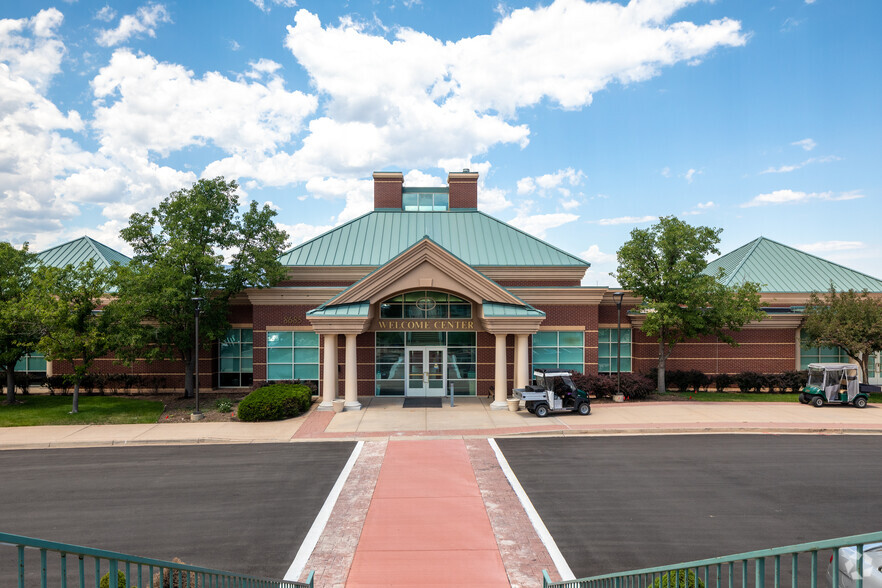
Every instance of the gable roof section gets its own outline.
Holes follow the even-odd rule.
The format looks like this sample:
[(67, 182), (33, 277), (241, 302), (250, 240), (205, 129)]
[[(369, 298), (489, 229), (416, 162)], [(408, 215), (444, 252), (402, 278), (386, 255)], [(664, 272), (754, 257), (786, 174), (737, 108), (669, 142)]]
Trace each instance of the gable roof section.
[(64, 267), (68, 265), (78, 266), (86, 262), (90, 259), (94, 260), (97, 268), (108, 268), (115, 261), (124, 265), (129, 262), (130, 258), (87, 236), (47, 249), (37, 254), (38, 259), (44, 264), (53, 267)]
[(838, 291), (852, 289), (858, 291), (882, 292), (882, 280), (873, 277), (763, 237), (759, 238), (709, 263), (704, 273), (714, 275), (720, 267), (725, 271), (723, 283), (730, 286), (750, 281), (761, 283), (761, 291), (769, 293), (795, 293), (826, 292), (832, 282)]
[(413, 212), (378, 210), (373, 211), (331, 230), (284, 253), (279, 259), (285, 266), (381, 266), (412, 246), (426, 236), (470, 266), (517, 266), (532, 267), (551, 266), (590, 267), (589, 263), (488, 215), (478, 211)]
[(413, 245), (385, 264), (345, 289), (325, 303), (322, 307), (339, 305), (365, 301), (378, 301), (394, 292), (421, 287), (421, 270), (427, 266), (431, 267), (431, 275), (436, 277), (439, 283), (433, 283), (426, 287), (439, 287), (442, 280), (450, 280), (454, 284), (448, 289), (475, 300), (488, 299), (515, 305), (524, 304), (520, 299), (464, 262), (435, 242), (429, 236), (424, 236)]

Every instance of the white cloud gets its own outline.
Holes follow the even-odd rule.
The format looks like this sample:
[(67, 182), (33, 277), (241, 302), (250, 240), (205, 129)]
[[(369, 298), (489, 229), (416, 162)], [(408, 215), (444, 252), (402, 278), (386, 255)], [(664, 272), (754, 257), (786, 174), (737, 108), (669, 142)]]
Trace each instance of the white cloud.
[(566, 210), (571, 210), (576, 208), (581, 205), (581, 201), (575, 198), (565, 199), (560, 201), (560, 206)]
[(579, 219), (578, 215), (567, 213), (533, 214), (533, 201), (524, 200), (518, 209), (515, 218), (506, 222), (513, 226), (540, 239), (546, 239), (547, 231), (575, 221)]
[(0, 61), (8, 66), (6, 77), (20, 78), (26, 81), (32, 86), (34, 91), (41, 93), (45, 90), (53, 76), (60, 72), (60, 64), (65, 52), (65, 46), (57, 37), (57, 30), (63, 20), (63, 14), (55, 8), (42, 10), (35, 16), (29, 19), (0, 19)]
[(292, 247), (296, 246), (320, 235), (334, 228), (335, 225), (313, 225), (305, 223), (288, 224), (276, 223), (278, 227), (286, 232), (289, 237), (289, 242)]
[[(654, 77), (665, 66), (704, 55), (718, 47), (743, 45), (746, 40), (737, 21), (722, 19), (703, 25), (687, 22), (667, 23), (676, 11), (694, 0), (670, 0), (662, 6), (636, 1), (627, 6), (559, 0), (546, 7), (520, 9), (504, 15), (489, 33), (448, 43), (411, 29), (397, 28), (392, 39), (369, 33), (370, 25), (343, 18), (337, 26), (323, 26), (317, 16), (303, 9), (297, 12), (294, 25), (288, 27), (286, 45), (309, 74), (316, 89), (327, 98), (327, 118), (314, 119), (302, 148), (289, 164), (358, 176), (388, 165), (426, 168), (452, 157), (481, 155), (498, 143), (527, 146), (529, 128), (509, 122), (516, 109), (535, 105), (546, 99), (570, 109), (589, 105), (594, 93), (615, 82), (630, 83)], [(344, 145), (358, 145), (354, 153)]]
[(787, 189), (783, 189), (768, 193), (758, 195), (746, 203), (741, 204), (741, 208), (780, 204), (796, 204), (819, 200), (822, 201), (842, 201), (862, 198), (865, 196), (858, 192), (846, 192), (835, 194), (833, 192), (811, 193)]
[(517, 191), (519, 195), (525, 195), (538, 191), (540, 195), (545, 195), (548, 191), (555, 190), (568, 197), (570, 191), (563, 186), (577, 186), (583, 183), (585, 179), (585, 174), (580, 170), (577, 171), (572, 168), (566, 168), (553, 173), (532, 177), (525, 177), (517, 181)]
[(442, 187), (446, 186), (445, 180), (438, 176), (425, 173), (419, 170), (414, 169), (404, 174), (404, 186), (419, 187)]
[(134, 36), (141, 36), (145, 34), (150, 37), (155, 37), (158, 25), (172, 22), (170, 15), (163, 4), (151, 3), (138, 8), (135, 14), (124, 15), (115, 29), (103, 29), (98, 32), (97, 43), (102, 46), (109, 47), (125, 42)]
[(273, 77), (277, 70), (281, 69), (281, 64), (269, 59), (261, 58), (257, 61), (248, 62), (252, 69), (245, 73), (245, 76), (252, 79), (259, 79), (265, 77)]
[[(264, 154), (287, 142), (302, 129), (303, 120), (316, 109), (316, 98), (297, 91), (288, 92), (279, 78), (273, 78), (265, 83), (232, 80), (215, 72), (209, 72), (197, 79), (193, 72), (179, 65), (159, 62), (149, 56), (139, 56), (126, 49), (115, 51), (110, 61), (91, 82), (96, 104), (93, 127), (98, 131), (101, 146), (110, 152), (125, 148), (148, 150), (163, 155), (190, 146), (211, 143), (227, 152), (263, 159)], [(274, 62), (262, 60), (251, 67), (274, 72)]]
[(685, 178), (687, 182), (691, 184), (693, 180), (695, 175), (699, 175), (702, 174), (702, 171), (690, 168), (682, 177), (684, 177)]
[(796, 248), (812, 254), (821, 254), (833, 252), (859, 250), (867, 247), (866, 243), (859, 241), (842, 241), (834, 240), (832, 241), (823, 241), (811, 243), (796, 245)]
[(667, 178), (671, 177), (671, 172), (670, 167), (665, 166), (660, 172), (663, 177)]
[(840, 160), (843, 158), (833, 155), (827, 155), (829, 156), (817, 157), (813, 157), (796, 164), (782, 166), (778, 168), (770, 167), (759, 173), (761, 174), (776, 173), (787, 173), (799, 169), (808, 165), (819, 163), (826, 163)]
[(605, 253), (601, 251), (599, 245), (593, 244), (586, 250), (580, 253), (579, 256), (592, 264), (613, 264), (617, 263), (617, 255), (614, 253)]
[(101, 21), (105, 22), (109, 22), (115, 19), (117, 12), (113, 8), (108, 5), (105, 5), (95, 13), (94, 18)]
[(273, 5), (291, 8), (298, 6), (296, 0), (250, 0), (252, 4), (259, 8), (262, 12), (269, 12), (272, 5)]
[(815, 3), (817, 1), (815, 0), (805, 0), (805, 3), (810, 5)]
[(800, 147), (806, 151), (810, 151), (814, 149), (817, 144), (812, 138), (807, 138), (802, 140), (792, 142), (791, 145)]
[(590, 222), (604, 226), (626, 224), (640, 224), (659, 220), (656, 216), (647, 215), (638, 217), (632, 216), (628, 216), (612, 218), (598, 219)]
[(684, 212), (683, 215), (689, 216), (692, 215), (698, 215), (703, 213), (717, 206), (713, 201), (709, 201), (704, 203), (698, 203), (695, 208), (689, 211)]

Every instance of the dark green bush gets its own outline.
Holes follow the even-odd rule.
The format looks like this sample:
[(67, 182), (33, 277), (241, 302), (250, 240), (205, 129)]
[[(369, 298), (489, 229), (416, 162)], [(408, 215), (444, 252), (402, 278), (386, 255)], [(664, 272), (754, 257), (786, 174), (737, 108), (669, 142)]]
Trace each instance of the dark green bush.
[(747, 393), (751, 391), (761, 392), (765, 382), (764, 375), (754, 372), (747, 371), (736, 374), (733, 379), (735, 383), (739, 388), (742, 393)]
[(723, 373), (717, 374), (714, 378), (714, 382), (715, 388), (718, 393), (721, 393), (725, 391), (725, 389), (733, 385), (733, 379), (731, 375)]
[(616, 392), (616, 382), (615, 377), (604, 374), (584, 374), (577, 372), (573, 372), (572, 377), (574, 385), (579, 389), (587, 393), (594, 394), (596, 398), (610, 397)]
[(312, 391), (308, 386), (300, 384), (273, 383), (256, 389), (243, 399), (238, 406), (238, 418), (243, 421), (266, 421), (281, 420), (295, 417), (308, 410), (312, 400)]
[(807, 382), (807, 371), (788, 371), (781, 374), (780, 375), (783, 387), (787, 389), (781, 392), (788, 390), (793, 393), (799, 393)]
[(677, 585), (680, 588), (705, 588), (704, 582), (698, 577), (696, 577), (692, 570), (678, 570), (677, 572), (671, 571), (658, 578), (646, 588), (672, 588)]
[(696, 393), (704, 389), (705, 391), (711, 382), (711, 378), (701, 371), (692, 369), (684, 373), (684, 377), (689, 389)]
[[(118, 571), (118, 588), (127, 588), (126, 576), (122, 571)], [(109, 576), (109, 572), (100, 578), (100, 588), (110, 588)], [(132, 588), (137, 588), (133, 586)]]

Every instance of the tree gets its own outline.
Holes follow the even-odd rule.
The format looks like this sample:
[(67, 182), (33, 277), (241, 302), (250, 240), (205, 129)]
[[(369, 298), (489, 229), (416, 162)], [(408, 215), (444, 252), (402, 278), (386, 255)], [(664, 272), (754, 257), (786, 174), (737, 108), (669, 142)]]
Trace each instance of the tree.
[(40, 289), (32, 296), (32, 303), (39, 317), (43, 335), (36, 347), (51, 361), (71, 361), (74, 372), (68, 377), (73, 381), (74, 389), (71, 414), (77, 413), (80, 385), (89, 372), (95, 360), (111, 352), (113, 347), (111, 339), (111, 313), (101, 309), (102, 299), (111, 288), (113, 270), (97, 268), (93, 259), (78, 266), (69, 265), (63, 268), (44, 267), (36, 274), (35, 281)]
[(14, 371), (16, 363), (28, 353), (33, 351), (40, 338), (40, 330), (27, 302), (28, 296), (34, 289), (34, 273), (39, 264), (36, 255), (28, 251), (28, 243), (24, 244), (21, 249), (17, 249), (7, 242), (1, 242), (0, 247), (0, 366), (5, 371), (7, 388), (6, 403), (11, 404), (15, 402), (15, 382)]
[(133, 248), (135, 255), (129, 264), (119, 269), (117, 310), (125, 325), (119, 329), (120, 354), (125, 358), (168, 359), (177, 355), (185, 364), (186, 395), (191, 396), (193, 391), (195, 310), (194, 298), (203, 298), (200, 320), (200, 342), (222, 339), (229, 327), (227, 316), (230, 299), (247, 287), (272, 287), (284, 277), (285, 269), (278, 260), (286, 244), (287, 234), (275, 226), (273, 218), (276, 214), (267, 204), (260, 208), (255, 201), (240, 215), (236, 181), (227, 182), (220, 176), (214, 179), (200, 179), (192, 187), (173, 192), (149, 213), (131, 215), (128, 226), (119, 233)]
[(692, 226), (672, 216), (660, 218), (658, 223), (648, 229), (633, 229), (629, 239), (617, 252), (619, 267), (613, 275), (622, 287), (643, 298), (639, 310), (647, 315), (641, 329), (647, 335), (657, 339), (659, 345), (658, 384), (659, 393), (665, 391), (665, 362), (677, 343), (704, 335), (714, 335), (729, 345), (738, 346), (730, 333), (739, 331), (748, 322), (762, 319), (764, 314), (760, 309), (759, 284), (747, 282), (739, 286), (727, 287), (721, 281), (722, 271), (716, 276), (703, 273), (707, 265), (706, 256), (719, 253), (717, 246), (722, 229)]
[(830, 289), (822, 298), (818, 293), (812, 293), (805, 309), (805, 316), (802, 331), (807, 337), (807, 344), (812, 347), (840, 347), (861, 366), (863, 382), (868, 383), (868, 362), (871, 355), (882, 350), (882, 302), (869, 296), (867, 291), (858, 293), (853, 290), (837, 292), (832, 283)]

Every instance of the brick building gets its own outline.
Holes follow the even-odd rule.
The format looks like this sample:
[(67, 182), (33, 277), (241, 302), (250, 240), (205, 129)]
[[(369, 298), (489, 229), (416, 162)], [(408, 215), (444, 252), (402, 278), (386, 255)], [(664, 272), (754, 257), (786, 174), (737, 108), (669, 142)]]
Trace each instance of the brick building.
[[(384, 396), (485, 395), (494, 390), (494, 406), (503, 408), (508, 390), (527, 384), (533, 367), (560, 367), (590, 373), (615, 373), (618, 312), (612, 289), (580, 285), (589, 263), (477, 210), (477, 172), (449, 173), (447, 187), (405, 187), (401, 172), (374, 173), (374, 210), (287, 251), (280, 260), (288, 269), (287, 279), (271, 289), (249, 290), (235, 300), (230, 314), (231, 331), (200, 363), (201, 388), (243, 388), (264, 380), (306, 379), (319, 381), (323, 410), (331, 407), (334, 398), (344, 398), (346, 410), (360, 409), (359, 396)], [(735, 334), (740, 346), (733, 348), (710, 337), (678, 344), (668, 362), (668, 369), (698, 369), (710, 374), (745, 371), (780, 372), (803, 368), (809, 361), (848, 361), (838, 349), (806, 349), (800, 343), (801, 312), (810, 292), (827, 290), (831, 281), (839, 288), (882, 292), (882, 281), (761, 237), (712, 262), (707, 271), (724, 268), (728, 283), (749, 280), (763, 284), (764, 319)], [(641, 315), (628, 312), (640, 302), (626, 292), (621, 305), (621, 371), (644, 372), (657, 364), (658, 343), (640, 333)], [(119, 254), (85, 237), (39, 254), (49, 264), (98, 256), (108, 260)], [(182, 384), (183, 368), (178, 362), (116, 366), (104, 359), (98, 369), (162, 375), (176, 386)], [(878, 356), (871, 364), (871, 379), (880, 376)]]

